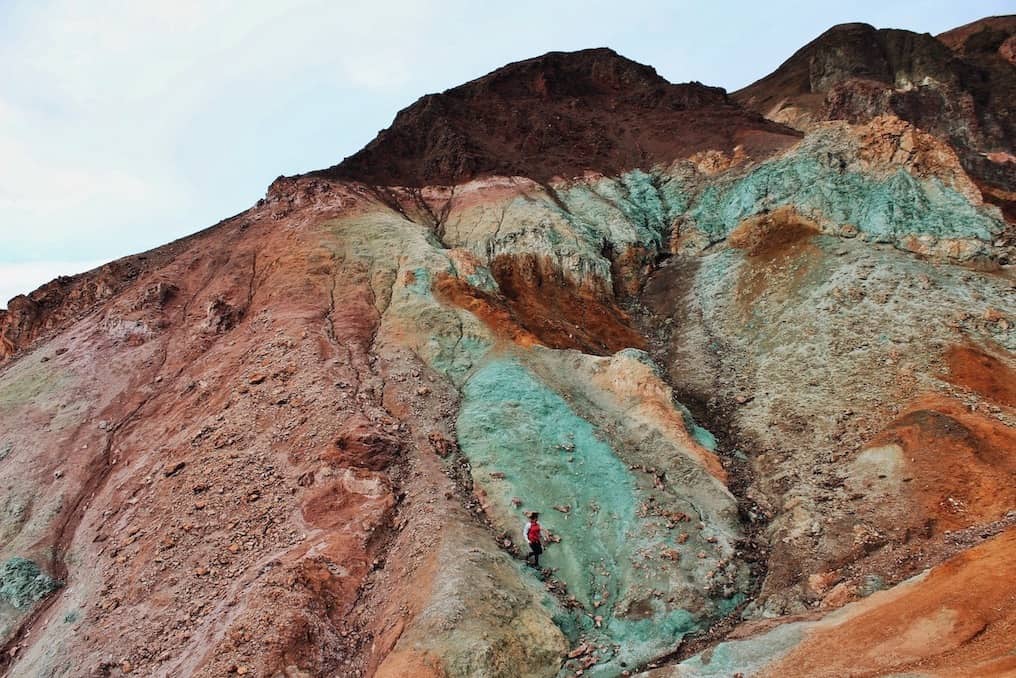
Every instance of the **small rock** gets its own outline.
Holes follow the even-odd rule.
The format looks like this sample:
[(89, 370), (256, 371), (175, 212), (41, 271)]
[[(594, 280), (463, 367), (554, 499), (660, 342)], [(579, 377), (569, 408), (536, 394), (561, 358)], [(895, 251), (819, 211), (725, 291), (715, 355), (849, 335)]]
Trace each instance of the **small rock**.
[(857, 590), (856, 585), (849, 582), (841, 582), (833, 587), (823, 598), (820, 605), (825, 608), (837, 608), (842, 606), (856, 598)]
[(248, 379), (248, 383), (254, 385), (261, 384), (267, 378), (265, 374), (261, 373), (253, 373)]
[(455, 451), (455, 443), (437, 431), (429, 433), (428, 438), (435, 452), (438, 456), (443, 458)]
[(857, 592), (860, 596), (865, 597), (877, 592), (885, 589), (886, 585), (884, 581), (880, 576), (874, 574), (870, 574), (865, 576), (857, 590)]
[(992, 308), (989, 308), (985, 310), (983, 317), (985, 321), (992, 322), (997, 322), (1005, 320), (1006, 316), (1002, 312)]
[(808, 586), (812, 592), (819, 596), (823, 595), (830, 590), (830, 588), (842, 579), (835, 571), (825, 571), (827, 572), (816, 573), (809, 576), (808, 581)]
[(168, 478), (173, 476), (180, 472), (186, 465), (186, 463), (181, 461), (176, 463), (169, 469), (164, 472), (164, 476)]

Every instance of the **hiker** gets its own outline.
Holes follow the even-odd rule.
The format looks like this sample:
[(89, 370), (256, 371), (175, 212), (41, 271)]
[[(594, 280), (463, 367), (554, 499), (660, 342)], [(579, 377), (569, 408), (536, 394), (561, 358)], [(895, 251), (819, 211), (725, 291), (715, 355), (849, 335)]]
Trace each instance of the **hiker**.
[(542, 545), (542, 529), (538, 521), (538, 512), (531, 512), (529, 515), (529, 520), (525, 525), (523, 530), (524, 538), (528, 543), (530, 548), (530, 552), (525, 559), (534, 567), (539, 569), (539, 557), (543, 550)]

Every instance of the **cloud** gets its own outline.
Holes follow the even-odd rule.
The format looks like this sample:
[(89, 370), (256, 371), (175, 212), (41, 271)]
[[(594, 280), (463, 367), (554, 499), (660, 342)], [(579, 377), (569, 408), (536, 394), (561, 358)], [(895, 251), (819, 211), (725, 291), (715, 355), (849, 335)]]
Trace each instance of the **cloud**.
[[(110, 258), (152, 247), (214, 222), (253, 203), (282, 169), (260, 146), (278, 148), (291, 131), (275, 128), (282, 107), (327, 105), (338, 91), (397, 90), (410, 77), (419, 52), (426, 50), (433, 9), (405, 1), (349, 6), (324, 0), (226, 2), (221, 0), (180, 0), (170, 3), (52, 0), (0, 10), (0, 102), (0, 261), (100, 255)], [(328, 164), (342, 158), (338, 151), (328, 154)], [(305, 101), (286, 101), (306, 92)], [(316, 168), (299, 165), (291, 171)]]
[(7, 301), (20, 294), (26, 294), (61, 275), (72, 275), (90, 270), (106, 262), (93, 260), (91, 261), (42, 261), (11, 263), (0, 263), (0, 308), (6, 308)]
[(0, 167), (0, 213), (8, 215), (19, 212), (43, 218), (70, 217), (97, 202), (101, 202), (107, 210), (118, 201), (148, 203), (153, 209), (160, 206), (155, 200), (158, 193), (167, 191), (167, 186), (155, 187), (139, 177), (122, 170), (83, 158), (75, 163), (49, 153), (41, 146), (31, 147), (10, 135), (0, 134), (0, 156), (6, 159)]
[(159, 225), (159, 215), (186, 204), (185, 188), (173, 176), (158, 168), (136, 170), (129, 161), (91, 153), (67, 153), (61, 143), (52, 143), (37, 123), (27, 119), (5, 101), (0, 100), (0, 208), (0, 261), (43, 259), (97, 255), (109, 243), (134, 244), (138, 221), (146, 214), (151, 215), (149, 223)]

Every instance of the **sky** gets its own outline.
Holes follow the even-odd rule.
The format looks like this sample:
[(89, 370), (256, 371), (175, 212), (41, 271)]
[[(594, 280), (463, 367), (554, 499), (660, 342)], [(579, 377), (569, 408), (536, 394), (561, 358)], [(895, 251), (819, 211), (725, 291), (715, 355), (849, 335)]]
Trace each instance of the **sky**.
[(0, 308), (15, 294), (26, 293), (58, 275), (78, 273), (119, 257), (149, 249), (203, 228), (252, 206), (274, 178), (331, 166), (362, 147), (402, 109), (426, 93), (442, 91), (508, 63), (550, 51), (605, 46), (653, 67), (672, 83), (696, 80), (733, 91), (769, 73), (799, 48), (832, 25), (850, 20), (935, 34), (984, 16), (1016, 12), (1015, 0), (932, 1), (904, 0), (831, 3), (772, 0), (762, 2), (610, 0), (476, 3), (463, 0), (375, 0), (369, 3), (332, 0), (184, 0), (137, 2), (102, 0), (0, 0), (0, 271)]

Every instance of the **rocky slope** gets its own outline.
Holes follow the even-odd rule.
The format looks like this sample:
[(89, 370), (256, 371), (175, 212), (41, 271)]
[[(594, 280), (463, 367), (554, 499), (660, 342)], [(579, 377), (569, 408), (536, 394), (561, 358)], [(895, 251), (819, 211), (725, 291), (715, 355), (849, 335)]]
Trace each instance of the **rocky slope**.
[(427, 95), (397, 115), (393, 124), (359, 152), (316, 176), (398, 186), (452, 185), (483, 175), (524, 176), (541, 182), (557, 175), (571, 176), (589, 170), (614, 173), (664, 162), (705, 150), (731, 151), (737, 144), (761, 154), (790, 144), (799, 134), (734, 104), (722, 89), (696, 83), (670, 84), (650, 67), (626, 59), (606, 48), (552, 54), (508, 65), (484, 77), (439, 94)]
[(1008, 15), (985, 18), (948, 31), (938, 36), (938, 39), (964, 58), (1000, 56), (1011, 64), (1016, 64), (1016, 16)]
[(1012, 17), (994, 17), (956, 29), (936, 38), (903, 30), (878, 29), (866, 24), (837, 25), (796, 52), (773, 73), (732, 95), (747, 107), (801, 130), (818, 121), (838, 119), (860, 124), (880, 115), (893, 114), (945, 140), (955, 149), (965, 169), (981, 187), (986, 197), (1012, 213), (1016, 191), (1016, 158), (1012, 154), (1016, 132), (1016, 115), (1012, 103), (1016, 98), (1016, 70), (1010, 57), (1016, 25)]
[[(665, 83), (655, 72), (602, 49), (524, 61), (411, 106), (366, 149), (330, 170), (275, 181), (259, 205), (194, 236), (17, 298), (0, 317), (0, 479), (0, 630), (6, 675), (403, 676), (1006, 675), (1016, 669), (1011, 643), (1016, 604), (1011, 564), (1016, 527), (1016, 312), (1008, 225), (950, 136), (884, 111), (861, 119), (810, 120), (800, 133), (746, 111), (718, 89)], [(526, 510), (539, 510), (550, 537), (541, 572), (524, 566), (519, 534)]]

